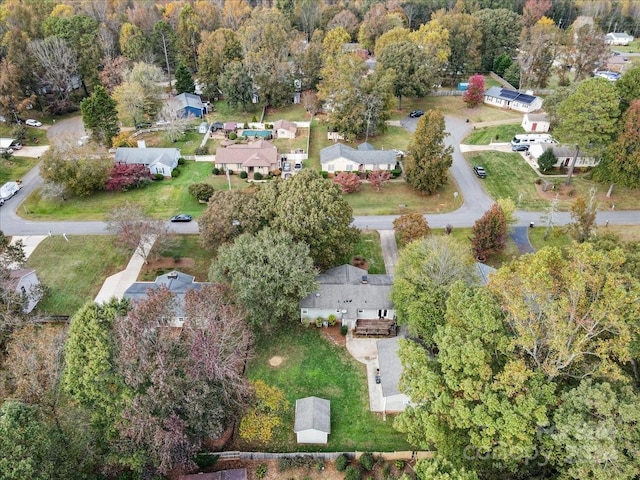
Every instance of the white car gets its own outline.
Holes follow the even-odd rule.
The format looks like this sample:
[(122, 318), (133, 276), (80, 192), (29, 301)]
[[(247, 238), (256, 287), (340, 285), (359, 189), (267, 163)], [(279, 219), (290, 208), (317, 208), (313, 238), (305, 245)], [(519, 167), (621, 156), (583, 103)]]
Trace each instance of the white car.
[(25, 122), (25, 124), (29, 126), (38, 127), (42, 126), (42, 123), (34, 119), (27, 119)]

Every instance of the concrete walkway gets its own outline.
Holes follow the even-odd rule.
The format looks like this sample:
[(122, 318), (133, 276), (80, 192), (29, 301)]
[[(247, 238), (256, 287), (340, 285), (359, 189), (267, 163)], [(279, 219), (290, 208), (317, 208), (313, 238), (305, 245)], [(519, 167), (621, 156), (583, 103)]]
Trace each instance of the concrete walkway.
[(395, 268), (398, 261), (398, 251), (395, 236), (395, 230), (378, 230), (380, 238), (382, 253), (387, 274), (393, 276), (395, 272)]
[[(144, 258), (139, 252), (139, 247), (130, 260), (125, 270), (112, 275), (106, 279), (101, 289), (95, 299), (95, 303), (107, 303), (113, 296), (121, 300), (127, 288), (136, 281), (144, 264)], [(146, 251), (149, 251), (156, 238), (147, 240)]]
[(384, 404), (381, 384), (376, 384), (375, 379), (376, 371), (379, 367), (378, 360), (377, 339), (365, 338), (357, 338), (353, 336), (353, 331), (349, 331), (346, 338), (346, 346), (347, 350), (355, 359), (364, 364), (366, 368), (370, 407), (370, 411), (375, 412), (383, 412), (384, 408)]
[(24, 245), (24, 249), (25, 257), (28, 259), (38, 246), (44, 239), (48, 237), (47, 235), (33, 235), (29, 236), (13, 236), (10, 243), (13, 245), (18, 241), (22, 241)]

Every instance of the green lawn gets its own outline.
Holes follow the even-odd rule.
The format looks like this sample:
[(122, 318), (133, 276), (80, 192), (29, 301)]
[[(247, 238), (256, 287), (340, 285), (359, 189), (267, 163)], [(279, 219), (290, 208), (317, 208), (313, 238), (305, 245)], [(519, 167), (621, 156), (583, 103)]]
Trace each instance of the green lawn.
[[(66, 199), (66, 201), (50, 201), (41, 199), (38, 191), (31, 194), (18, 210), (19, 214), (26, 218), (36, 220), (101, 220), (114, 208), (129, 203), (141, 205), (147, 214), (154, 218), (167, 219), (177, 213), (187, 213), (198, 217), (204, 210), (206, 205), (198, 203), (188, 192), (188, 186), (193, 183), (204, 182), (212, 184), (216, 190), (228, 189), (228, 183), (225, 175), (211, 176), (212, 164), (208, 162), (193, 162), (189, 161), (180, 167), (181, 173), (178, 177), (154, 182), (144, 188), (125, 192), (100, 192), (87, 197)], [(232, 189), (245, 188), (249, 184), (235, 175), (230, 176)]]
[(302, 104), (295, 105), (291, 105), (276, 109), (267, 109), (264, 119), (265, 122), (272, 123), (278, 120), (299, 121), (309, 121), (310, 117), (309, 113), (307, 112)]
[(58, 315), (73, 315), (85, 302), (93, 300), (101, 288), (106, 277), (124, 269), (133, 253), (114, 248), (114, 236), (78, 236), (68, 235), (69, 242), (60, 236), (47, 237), (29, 258), (27, 264), (31, 268), (35, 269), (42, 284), (49, 288), (49, 295), (36, 307), (39, 313)]
[(510, 142), (515, 135), (525, 133), (524, 129), (518, 124), (514, 124), (512, 125), (501, 125), (489, 127), (484, 127), (475, 129), (463, 140), (462, 144), (479, 145), (488, 145), (493, 142)]
[(150, 257), (152, 260), (156, 255), (162, 258), (174, 259), (171, 265), (165, 265), (156, 268), (153, 261), (150, 262), (150, 268), (145, 268), (138, 277), (138, 281), (153, 281), (156, 277), (174, 270), (178, 270), (184, 273), (194, 276), (196, 281), (203, 282), (208, 281), (208, 274), (213, 256), (211, 252), (201, 247), (200, 240), (198, 235), (174, 235), (172, 238), (169, 246), (163, 249), (158, 248), (157, 244), (152, 251)]
[(366, 259), (368, 266), (368, 272), (371, 274), (385, 274), (386, 270), (383, 258), (379, 235), (376, 231), (361, 231), (359, 242), (355, 245), (351, 254), (344, 261), (344, 263), (350, 263), (352, 256), (361, 256)]
[[(319, 330), (314, 327), (305, 328), (298, 324), (280, 328), (273, 337), (262, 338), (257, 344), (255, 354), (247, 368), (247, 378), (254, 380), (259, 379), (284, 391), (289, 404), (281, 426), (277, 428), (274, 438), (266, 445), (252, 445), (239, 441), (238, 449), (284, 452), (291, 451), (377, 451), (411, 450), (403, 435), (392, 428), (393, 417), (388, 416), (385, 423), (380, 416), (370, 412), (365, 367), (349, 355), (344, 347), (334, 345), (320, 335)], [(293, 428), (295, 400), (309, 396), (317, 396), (331, 401), (331, 432), (327, 446), (305, 446), (296, 444)], [(271, 367), (267, 361), (276, 354), (284, 359), (280, 367)]]
[(26, 173), (27, 173), (40, 161), (37, 159), (24, 157), (12, 156), (8, 159), (0, 158), (0, 185), (8, 181), (14, 181), (22, 179)]
[(417, 109), (438, 109), (445, 115), (468, 119), (473, 122), (483, 122), (509, 119), (513, 119), (515, 123), (520, 123), (522, 119), (522, 114), (511, 110), (506, 110), (482, 104), (475, 108), (467, 108), (462, 99), (462, 96), (428, 96), (421, 98), (403, 99), (403, 109), (399, 112), (396, 108), (392, 112), (392, 119), (400, 119), (407, 116), (410, 111)]
[[(196, 130), (187, 130), (182, 138), (174, 142), (170, 142), (167, 138), (165, 133), (161, 132), (151, 132), (143, 134), (135, 138), (135, 140), (140, 140), (144, 139), (148, 147), (178, 148), (183, 156), (188, 155), (193, 155), (195, 151), (200, 145), (204, 136)], [(200, 124), (200, 121), (194, 123)]]

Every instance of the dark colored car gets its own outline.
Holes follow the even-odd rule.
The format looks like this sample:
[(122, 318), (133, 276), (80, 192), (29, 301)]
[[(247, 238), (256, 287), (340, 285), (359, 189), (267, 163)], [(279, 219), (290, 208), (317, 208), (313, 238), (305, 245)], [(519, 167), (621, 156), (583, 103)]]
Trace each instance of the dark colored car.
[(138, 130), (152, 127), (152, 124), (148, 122), (140, 122), (135, 125), (135, 128)]
[(530, 146), (531, 145), (525, 144), (515, 144), (517, 145), (512, 145), (512, 151), (518, 151), (516, 152), (524, 151), (528, 151)]
[(422, 110), (415, 110), (411, 112), (410, 111), (409, 117), (413, 118), (417, 118), (423, 116), (425, 112)]
[(173, 222), (189, 222), (192, 220), (192, 216), (188, 214), (179, 214), (177, 215), (172, 217), (170, 221)]
[(486, 178), (487, 174), (485, 170), (482, 166), (477, 165), (473, 167), (473, 169), (476, 175), (480, 178)]

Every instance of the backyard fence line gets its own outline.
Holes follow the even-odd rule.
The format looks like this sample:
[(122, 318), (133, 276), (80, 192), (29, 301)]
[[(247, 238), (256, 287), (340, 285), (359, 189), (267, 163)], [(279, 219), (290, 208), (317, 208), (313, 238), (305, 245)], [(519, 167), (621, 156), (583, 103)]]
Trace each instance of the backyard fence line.
[[(227, 451), (223, 452), (211, 452), (206, 455), (218, 456), (220, 460), (270, 460), (288, 458), (305, 457), (315, 459), (334, 460), (341, 455), (345, 455), (351, 459), (359, 459), (365, 452), (291, 452), (285, 453), (263, 452), (252, 452)], [(433, 457), (435, 452), (431, 451), (396, 451), (392, 452), (370, 452), (376, 457), (381, 457), (385, 460), (389, 461), (398, 460), (406, 460), (429, 459)]]
[(442, 91), (437, 91), (431, 92), (427, 95), (430, 96), (461, 96), (465, 93), (463, 91), (453, 90), (440, 90)]

